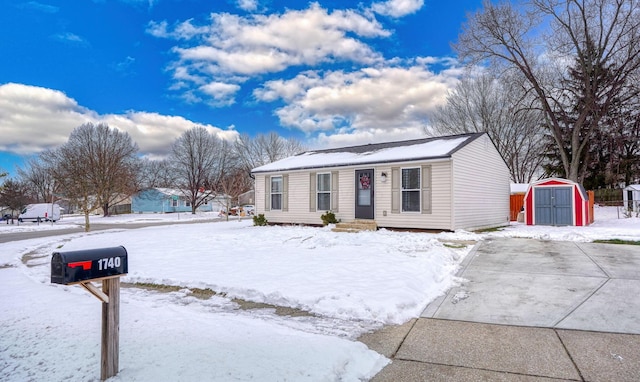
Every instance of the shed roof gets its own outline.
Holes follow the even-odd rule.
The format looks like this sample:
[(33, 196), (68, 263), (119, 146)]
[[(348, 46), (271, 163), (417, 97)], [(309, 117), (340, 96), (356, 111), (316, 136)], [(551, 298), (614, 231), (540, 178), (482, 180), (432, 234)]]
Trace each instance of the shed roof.
[(539, 180), (530, 184), (525, 197), (527, 197), (533, 188), (538, 187), (555, 186), (562, 185), (573, 186), (577, 187), (579, 191), (583, 198), (588, 200), (588, 196), (586, 191), (582, 184), (563, 178), (551, 177), (552, 178), (547, 178)]
[(469, 133), (467, 134), (390, 142), (363, 145), (329, 149), (309, 151), (258, 167), (251, 171), (255, 173), (335, 167), (340, 167), (354, 165), (359, 165), (435, 159), (451, 157), (453, 153), (485, 133)]
[(640, 184), (631, 184), (624, 188), (624, 190), (627, 190), (640, 191)]

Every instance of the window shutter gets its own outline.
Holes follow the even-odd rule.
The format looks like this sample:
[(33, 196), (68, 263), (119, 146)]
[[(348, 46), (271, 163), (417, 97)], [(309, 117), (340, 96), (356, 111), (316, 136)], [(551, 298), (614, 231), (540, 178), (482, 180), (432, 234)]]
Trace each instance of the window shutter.
[(269, 211), (270, 209), (271, 189), (271, 181), (270, 176), (265, 176), (265, 211)]
[(310, 175), (309, 199), (309, 212), (316, 212), (316, 184), (317, 180), (315, 172), (311, 172)]
[(282, 176), (283, 182), (282, 203), (282, 211), (288, 211), (288, 174), (286, 174)]
[(432, 189), (431, 182), (432, 184), (431, 175), (431, 166), (426, 166), (422, 166), (422, 174), (421, 172), (422, 184), (421, 190), (422, 198), (422, 214), (431, 214), (432, 210)]
[(391, 213), (400, 213), (400, 170), (397, 166), (391, 169)]
[(331, 174), (331, 208), (333, 212), (338, 212), (339, 208), (339, 198), (338, 200), (339, 192), (339, 172), (334, 170)]

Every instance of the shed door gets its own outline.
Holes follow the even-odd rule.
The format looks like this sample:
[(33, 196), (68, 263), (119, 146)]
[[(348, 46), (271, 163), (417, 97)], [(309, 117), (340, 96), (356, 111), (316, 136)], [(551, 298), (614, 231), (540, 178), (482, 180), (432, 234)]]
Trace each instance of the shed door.
[(374, 184), (373, 179), (374, 169), (369, 169), (367, 170), (355, 170), (355, 189), (356, 193), (355, 218), (360, 219), (374, 219)]
[(572, 225), (573, 221), (572, 194), (572, 187), (551, 187), (547, 188), (534, 188), (535, 204), (535, 224), (540, 225), (551, 225), (555, 226)]

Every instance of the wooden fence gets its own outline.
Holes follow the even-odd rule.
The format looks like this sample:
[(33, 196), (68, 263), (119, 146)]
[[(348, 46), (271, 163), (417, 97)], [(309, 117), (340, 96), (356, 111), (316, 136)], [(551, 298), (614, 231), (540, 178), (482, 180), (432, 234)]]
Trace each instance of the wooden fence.
[(524, 200), (525, 194), (511, 194), (510, 197), (510, 220), (512, 221), (516, 221), (517, 219), (518, 214), (522, 209), (524, 205)]

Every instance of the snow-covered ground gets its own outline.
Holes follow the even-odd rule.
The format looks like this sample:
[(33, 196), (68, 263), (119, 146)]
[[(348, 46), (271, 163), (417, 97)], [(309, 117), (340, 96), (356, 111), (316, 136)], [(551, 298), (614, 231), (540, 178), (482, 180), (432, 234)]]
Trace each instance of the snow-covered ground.
[[(615, 238), (640, 241), (640, 218), (619, 219), (615, 208), (596, 208), (596, 222), (588, 227), (532, 227), (516, 223), (499, 231), (481, 234), (462, 231), (436, 234), (380, 231), (352, 234), (331, 232), (329, 228), (293, 227), (253, 227), (250, 219), (156, 226), (133, 230), (109, 230), (19, 241), (0, 244), (0, 381), (99, 381), (101, 303), (80, 287), (50, 284), (50, 260), (52, 252), (123, 245), (129, 252), (129, 273), (122, 281), (174, 285), (180, 290), (168, 293), (126, 287), (121, 292), (120, 373), (112, 381), (248, 381), (354, 381), (371, 379), (389, 361), (355, 340), (361, 334), (385, 324), (401, 323), (417, 316), (429, 302), (459, 281), (454, 276), (461, 261), (472, 247), (456, 244), (491, 237), (529, 237), (550, 240), (586, 241)], [(92, 224), (149, 222), (166, 220), (215, 219), (217, 215), (129, 215), (110, 218), (92, 217)], [(241, 310), (233, 298), (296, 308), (309, 312), (314, 316), (280, 317), (271, 310)], [(52, 228), (47, 224), (0, 225), (0, 233)], [(64, 217), (54, 228), (81, 226), (82, 217)], [(208, 288), (220, 294), (206, 299), (195, 297), (190, 289)]]

